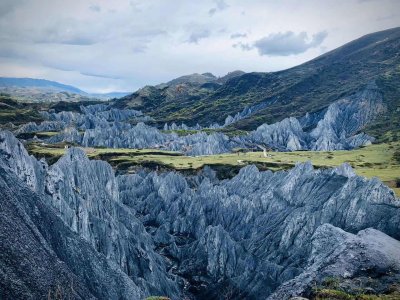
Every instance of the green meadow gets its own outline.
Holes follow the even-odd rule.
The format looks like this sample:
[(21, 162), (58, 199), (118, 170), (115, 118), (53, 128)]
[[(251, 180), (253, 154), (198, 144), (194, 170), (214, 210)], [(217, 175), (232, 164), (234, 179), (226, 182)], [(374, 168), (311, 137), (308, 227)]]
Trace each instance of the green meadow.
[[(291, 168), (298, 162), (311, 161), (316, 168), (333, 167), (346, 162), (352, 166), (357, 174), (368, 178), (377, 177), (393, 189), (400, 196), (400, 142), (392, 142), (372, 145), (349, 151), (306, 151), (284, 152), (268, 152), (266, 157), (260, 152), (234, 153), (195, 157), (185, 156), (177, 152), (149, 149), (122, 149), (100, 148), (83, 148), (87, 154), (89, 158), (107, 160), (114, 168), (128, 170), (132, 167), (140, 165), (155, 168), (165, 168), (183, 171), (188, 170), (197, 170), (206, 165), (217, 168), (233, 169), (237, 170), (243, 166), (250, 164), (254, 164), (262, 170), (268, 169), (273, 171)], [(66, 152), (64, 145), (45, 145), (34, 143), (28, 145), (28, 151), (38, 158), (45, 157), (51, 164)]]

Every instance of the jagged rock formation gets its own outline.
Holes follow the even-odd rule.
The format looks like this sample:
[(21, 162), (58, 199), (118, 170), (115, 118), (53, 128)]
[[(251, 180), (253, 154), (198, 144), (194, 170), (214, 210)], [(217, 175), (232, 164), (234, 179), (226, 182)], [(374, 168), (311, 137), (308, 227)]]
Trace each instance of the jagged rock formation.
[[(322, 280), (327, 276), (344, 276), (351, 281), (366, 276), (378, 276), (381, 289), (385, 289), (390, 281), (400, 279), (400, 258), (398, 252), (400, 233), (400, 202), (391, 190), (376, 179), (369, 180), (355, 175), (348, 164), (334, 169), (316, 170), (308, 163), (300, 164), (291, 170), (273, 173), (269, 171), (261, 172), (254, 166), (245, 167), (231, 180), (218, 181), (210, 169), (190, 178), (173, 172), (160, 174), (143, 172), (115, 177), (109, 164), (99, 161), (89, 161), (82, 150), (73, 148), (55, 164), (49, 167), (29, 156), (20, 143), (9, 132), (0, 132), (0, 145), (1, 153), (0, 186), (7, 191), (5, 201), (14, 205), (19, 202), (24, 214), (10, 218), (2, 205), (1, 225), (8, 226), (14, 222), (21, 224), (30, 219), (43, 242), (38, 251), (48, 246), (49, 254), (61, 260), (61, 265), (45, 265), (57, 276), (62, 276), (62, 263), (68, 267), (70, 279), (75, 276), (80, 280), (79, 293), (83, 299), (90, 293), (96, 297), (106, 299), (138, 299), (149, 294), (161, 294), (176, 298), (187, 296), (196, 299), (224, 299), (228, 296), (232, 299), (287, 299), (295, 295), (307, 295), (311, 282)], [(3, 270), (10, 267), (18, 255), (30, 255), (8, 243), (5, 238), (12, 233), (7, 231), (0, 246), (7, 259), (0, 255), (0, 277), (6, 284), (5, 291), (11, 295), (17, 293), (34, 294), (41, 293), (49, 286), (42, 282), (34, 287), (28, 285), (19, 290), (10, 282), (16, 282), (19, 274), (15, 271), (10, 279)], [(41, 269), (22, 276), (32, 282), (41, 275)], [(117, 287), (107, 278), (114, 267), (112, 278), (125, 287)], [(31, 261), (36, 261), (40, 254), (34, 251)], [(26, 229), (18, 224), (22, 235)], [(27, 209), (25, 204), (40, 209)], [(349, 254), (359, 258), (353, 260)]]
[[(372, 226), (379, 229), (397, 238), (396, 228), (400, 226), (398, 213), (400, 204), (391, 191), (384, 187), (377, 179), (369, 181), (354, 175), (348, 165), (335, 170), (315, 171), (310, 164), (302, 164), (288, 172), (260, 172), (253, 166), (243, 168), (237, 176), (231, 180), (215, 184), (205, 179), (193, 190), (182, 176), (175, 174), (157, 175), (153, 173), (144, 176), (132, 175), (118, 177), (125, 201), (134, 207), (145, 223), (152, 224), (155, 238), (164, 252), (174, 263), (175, 272), (192, 283), (191, 289), (201, 297), (220, 298), (214, 291), (233, 290), (237, 298), (259, 299), (267, 296), (283, 283), (304, 273), (309, 263), (313, 261), (313, 254), (310, 243), (316, 230), (326, 222), (350, 232), (356, 232)], [(373, 263), (380, 263), (378, 255)], [(127, 199), (141, 199), (133, 201)]]
[[(311, 239), (312, 245), (311, 255), (312, 259), (308, 261), (309, 265), (302, 274), (279, 287), (268, 299), (275, 300), (285, 299), (305, 292), (313, 282), (320, 283), (322, 278), (339, 278), (352, 279), (353, 277), (353, 283), (349, 280), (350, 285), (355, 286), (354, 290), (355, 294), (360, 287), (360, 283), (367, 281), (379, 281), (375, 286), (380, 290), (372, 291), (376, 293), (382, 292), (391, 284), (391, 280), (397, 282), (400, 278), (399, 274), (392, 276), (387, 276), (384, 270), (398, 270), (400, 266), (400, 253), (398, 250), (400, 246), (400, 242), (377, 230), (370, 228), (360, 231), (356, 234), (352, 234), (342, 230), (329, 224), (325, 224), (318, 227)], [(358, 274), (359, 270), (364, 270), (363, 274)], [(354, 280), (356, 276), (357, 281)]]
[[(175, 124), (173, 121), (171, 125), (165, 123), (164, 130), (177, 130), (181, 129), (186, 130), (199, 130), (207, 128), (212, 129), (219, 129), (227, 127), (237, 122), (250, 116), (264, 108), (276, 102), (270, 100), (263, 103), (258, 104), (249, 106), (244, 108), (241, 112), (239, 112), (234, 115), (229, 115), (225, 118), (224, 122), (220, 124), (216, 122), (212, 122), (207, 126), (200, 126), (198, 123), (194, 126), (189, 126), (182, 122), (180, 126)], [(233, 72), (231, 73), (238, 74), (240, 73)], [(228, 73), (225, 77), (229, 75)], [(237, 76), (231, 77), (233, 78)]]
[(56, 121), (43, 121), (43, 122), (39, 124), (39, 125), (33, 122), (30, 122), (19, 127), (15, 132), (17, 134), (23, 133), (40, 132), (54, 131), (55, 132), (64, 130), (66, 126), (64, 122)]
[(97, 105), (81, 106), (80, 108), (82, 113), (68, 111), (64, 111), (57, 113), (53, 111), (46, 112), (46, 111), (40, 113), (47, 120), (39, 124), (31, 122), (20, 127), (15, 131), (17, 134), (22, 133), (52, 131), (61, 131), (68, 127), (75, 127), (82, 130), (91, 129), (98, 127), (107, 127), (110, 123), (121, 122), (125, 122), (129, 120), (133, 120), (137, 122), (146, 122), (152, 120), (150, 117), (144, 115), (142, 112), (129, 109), (120, 110), (122, 109), (111, 108), (110, 105), (102, 104), (95, 104)]
[(65, 142), (73, 144), (81, 144), (82, 140), (82, 134), (74, 127), (66, 127), (62, 132), (47, 139), (46, 141), (50, 143), (58, 143)]
[(3, 164), (4, 160), (2, 156), (0, 163), (0, 189), (1, 193), (0, 218), (0, 298), (5, 299), (53, 299), (57, 298), (70, 299), (142, 299), (145, 295), (121, 269), (103, 255), (98, 252), (87, 242), (81, 238), (62, 222), (48, 202), (32, 190)]
[(348, 149), (352, 147), (356, 140), (362, 140), (363, 145), (374, 139), (365, 139), (365, 135), (356, 135), (359, 131), (376, 118), (380, 114), (385, 111), (385, 107), (382, 101), (382, 95), (377, 89), (375, 85), (370, 85), (368, 88), (348, 98), (342, 99), (330, 105), (322, 119), (318, 121), (316, 128), (311, 131), (310, 135), (315, 140), (311, 146), (311, 150), (331, 150)]
[(313, 114), (308, 114), (298, 120), (294, 118), (289, 118), (277, 123), (270, 125), (265, 124), (258, 127), (256, 131), (252, 133), (250, 139), (257, 143), (261, 143), (280, 150), (319, 150), (323, 151), (352, 149), (364, 145), (369, 144), (375, 139), (367, 135), (358, 132), (371, 122), (386, 109), (382, 101), (382, 96), (375, 84), (371, 84), (364, 90), (355, 94), (350, 97), (344, 98), (332, 104), (325, 110), (319, 111)]
[(156, 128), (145, 125), (144, 123), (140, 123), (135, 126), (130, 126), (129, 124), (115, 123), (113, 125), (105, 128), (98, 128), (87, 130), (85, 132), (81, 144), (85, 146), (103, 146), (113, 148), (156, 148), (168, 141), (168, 137), (177, 135), (169, 135), (163, 134)]
[[(200, 132), (184, 136), (179, 136), (173, 133), (164, 133), (153, 127), (144, 124), (140, 122), (136, 125), (132, 125), (127, 122), (133, 118), (138, 122), (142, 118), (147, 118), (140, 111), (116, 109), (104, 104), (93, 105), (81, 108), (82, 113), (64, 111), (59, 113), (49, 112), (42, 112), (43, 116), (49, 120), (37, 125), (33, 123), (29, 123), (19, 128), (16, 133), (47, 131), (61, 131), (60, 134), (47, 138), (49, 143), (67, 142), (85, 146), (96, 146), (116, 148), (157, 148), (169, 150), (180, 151), (188, 155), (206, 155), (230, 152), (235, 148), (259, 147), (270, 148), (280, 151), (309, 150), (339, 150), (350, 149), (370, 144), (374, 139), (360, 131), (386, 109), (382, 101), (382, 95), (373, 83), (368, 88), (350, 97), (344, 98), (317, 112), (306, 115), (299, 119), (291, 117), (274, 124), (263, 124), (254, 131), (244, 136), (229, 137), (221, 133), (207, 134)], [(171, 126), (165, 123), (164, 130), (201, 130), (201, 126), (189, 127), (184, 124), (177, 125), (173, 122)], [(228, 117), (224, 125), (213, 124), (212, 128), (221, 128), (234, 122), (243, 115), (238, 115), (234, 117)], [(253, 111), (249, 109), (245, 114)]]
[(191, 127), (186, 125), (187, 124), (181, 123), (181, 125), (177, 125), (174, 121), (171, 125), (169, 125), (166, 123), (164, 124), (163, 129), (163, 130), (167, 131), (168, 130), (201, 130), (204, 128), (197, 124), (196, 125)]
[[(147, 295), (167, 294), (178, 298), (179, 292), (174, 278), (166, 273), (161, 256), (153, 251), (153, 242), (143, 226), (134, 215), (133, 211), (124, 206), (119, 199), (118, 186), (111, 166), (105, 162), (89, 160), (81, 149), (70, 149), (67, 155), (50, 167), (28, 155), (21, 143), (8, 132), (1, 132), (0, 146), (1, 152), (1, 173), (4, 177), (13, 176), (9, 181), (18, 185), (17, 175), (35, 194), (31, 196), (26, 192), (18, 193), (9, 200), (15, 203), (20, 196), (24, 202), (34, 201), (31, 206), (42, 205), (43, 214), (51, 214), (49, 221), (57, 219), (56, 228), (37, 228), (46, 241), (41, 249), (49, 249), (51, 255), (64, 262), (74, 275), (67, 274), (71, 279), (80, 282), (96, 297), (106, 299), (140, 299)], [(43, 294), (43, 289), (58, 279), (54, 279), (42, 284), (36, 292)], [(57, 265), (51, 267), (58, 276), (62, 276), (62, 269)], [(50, 224), (34, 223), (33, 227), (45, 226)], [(59, 235), (57, 229), (67, 233), (65, 237)], [(1, 271), (7, 282), (13, 280)], [(7, 286), (6, 292), (14, 293), (12, 287)], [(47, 221), (35, 215), (40, 223)], [(32, 276), (40, 276), (42, 268)], [(11, 194), (14, 189), (8, 183)], [(14, 222), (25, 222), (18, 219)], [(11, 252), (10, 257), (15, 258)]]
[[(180, 151), (188, 155), (206, 155), (230, 152), (235, 148), (260, 147), (266, 147), (281, 151), (310, 150), (346, 150), (370, 144), (374, 139), (366, 134), (358, 132), (385, 110), (382, 100), (382, 95), (372, 83), (368, 88), (350, 97), (342, 99), (332, 104), (328, 108), (305, 116), (299, 119), (290, 117), (274, 124), (263, 124), (254, 131), (244, 136), (229, 137), (221, 133), (207, 134), (200, 132), (184, 136), (179, 136), (175, 134), (164, 133), (153, 127), (140, 123), (135, 126), (122, 122), (137, 112), (124, 111), (113, 109), (109, 110), (106, 105), (97, 105), (84, 108), (85, 115), (67, 112), (52, 115), (53, 120), (70, 124), (76, 123), (79, 128), (87, 130), (81, 135), (69, 128), (57, 136), (52, 137), (47, 141), (52, 142), (67, 141), (86, 146), (98, 146), (116, 148), (159, 148), (169, 150)], [(164, 124), (164, 130), (196, 130), (203, 129), (199, 126), (189, 127), (184, 124), (179, 125), (174, 124)], [(225, 123), (229, 125), (237, 119), (229, 116)], [(214, 124), (212, 128), (222, 128), (219, 124)]]
[(296, 118), (287, 118), (280, 122), (271, 125), (265, 124), (257, 128), (257, 130), (252, 133), (249, 138), (253, 142), (262, 144), (267, 145), (272, 148), (281, 150), (285, 151), (289, 150), (291, 151), (307, 149), (307, 145), (309, 140), (306, 133), (303, 131), (301, 126), (299, 122)]
[(227, 136), (221, 133), (206, 134), (205, 132), (200, 132), (195, 134), (184, 136), (176, 138), (169, 142), (167, 146), (167, 150), (179, 151), (183, 152), (187, 155), (195, 156), (198, 155), (210, 155), (231, 152), (234, 147), (239, 144)]

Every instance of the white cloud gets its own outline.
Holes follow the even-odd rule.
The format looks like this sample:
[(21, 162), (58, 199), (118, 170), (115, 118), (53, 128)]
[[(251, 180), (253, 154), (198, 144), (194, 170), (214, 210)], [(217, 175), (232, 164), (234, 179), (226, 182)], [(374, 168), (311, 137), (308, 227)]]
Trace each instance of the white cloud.
[[(39, 77), (74, 85), (87, 91), (122, 90), (134, 90), (146, 84), (156, 84), (184, 74), (211, 72), (219, 76), (238, 68), (247, 71), (274, 71), (294, 66), (321, 54), (322, 45), (328, 51), (364, 34), (400, 25), (396, 17), (388, 17), (400, 10), (400, 2), (388, 0), (361, 2), (357, 0), (296, 1), (288, 0), (277, 1), (267, 0), (192, 1), (178, 0), (171, 1), (155, 0), (141, 1), (112, 0), (70, 0), (66, 2), (62, 0), (1, 0), (0, 5), (0, 76), (21, 76)], [(330, 33), (325, 38), (323, 34), (312, 37), (313, 33), (326, 31)], [(242, 51), (256, 48), (262, 55), (255, 51)], [(209, 9), (216, 9), (211, 18)], [(279, 31), (283, 35), (278, 43)]]
[(273, 33), (254, 42), (254, 47), (257, 48), (260, 55), (281, 56), (296, 55), (304, 52), (311, 48), (317, 47), (323, 42), (327, 35), (327, 31), (322, 31), (317, 33), (313, 35), (311, 39), (308, 38), (308, 34), (304, 31), (297, 34), (291, 31), (288, 31), (283, 33)]
[(246, 38), (247, 36), (247, 34), (245, 33), (233, 33), (235, 34), (231, 34), (230, 38), (233, 39), (242, 38)]
[(194, 32), (189, 36), (188, 43), (193, 43), (198, 44), (199, 40), (209, 37), (211, 33), (210, 32), (209, 30), (205, 29), (197, 31)]
[(223, 0), (214, 0), (215, 4), (215, 7), (211, 8), (209, 11), (209, 15), (212, 16), (216, 13), (220, 11), (222, 11), (228, 8), (230, 6)]

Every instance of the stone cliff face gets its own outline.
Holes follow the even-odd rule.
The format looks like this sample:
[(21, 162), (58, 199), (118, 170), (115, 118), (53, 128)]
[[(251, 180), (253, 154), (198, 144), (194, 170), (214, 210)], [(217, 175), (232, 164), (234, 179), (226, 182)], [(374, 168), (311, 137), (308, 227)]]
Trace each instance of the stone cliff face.
[(115, 264), (93, 248), (90, 244), (81, 238), (69, 228), (57, 215), (46, 199), (38, 193), (33, 191), (5, 165), (3, 156), (0, 165), (0, 188), (1, 194), (0, 217), (0, 299), (53, 299), (57, 298), (68, 299), (142, 299), (146, 294)]
[[(266, 299), (286, 299), (294, 295), (307, 294), (312, 283), (329, 276), (344, 276), (350, 281), (366, 277), (379, 278), (379, 287), (383, 289), (393, 280), (399, 279), (400, 259), (397, 250), (400, 237), (400, 202), (391, 190), (376, 179), (369, 180), (355, 175), (347, 164), (335, 169), (315, 170), (310, 163), (299, 164), (291, 170), (273, 173), (269, 171), (261, 172), (254, 166), (244, 167), (233, 179), (218, 181), (210, 170), (193, 177), (186, 177), (174, 172), (157, 174), (144, 172), (116, 177), (109, 164), (99, 161), (90, 161), (80, 149), (73, 148), (55, 164), (49, 167), (29, 156), (21, 144), (10, 133), (0, 132), (2, 190), (7, 190), (6, 203), (22, 205), (23, 214), (10, 218), (2, 206), (3, 213), (2, 224), (32, 222), (43, 242), (39, 249), (50, 249), (47, 255), (60, 259), (61, 265), (45, 265), (57, 276), (62, 276), (63, 264), (69, 268), (68, 276), (79, 279), (79, 296), (86, 299), (89, 294), (101, 299), (140, 299), (151, 294), (166, 295), (175, 298), (189, 297), (195, 299)], [(17, 282), (18, 272), (13, 270), (13, 277), (0, 274), (6, 284), (6, 292), (13, 295), (21, 291), (35, 296), (49, 288), (42, 282), (37, 287), (27, 286), (17, 290), (11, 282)], [(7, 242), (8, 230), (0, 246), (7, 257), (1, 256), (0, 269), (4, 270), (15, 264), (16, 254), (28, 255)], [(24, 275), (24, 280), (30, 281), (41, 276), (40, 270)], [(42, 254), (34, 252), (31, 261), (38, 262)], [(115, 279), (121, 285), (118, 289), (111, 280)], [(26, 229), (19, 227), (22, 235)], [(18, 182), (14, 188), (11, 182)]]
[(3, 163), (8, 167), (23, 181), (33, 190), (39, 192), (43, 191), (44, 175), (46, 173), (47, 165), (45, 161), (37, 161), (34, 157), (29, 155), (24, 147), (14, 136), (11, 132), (5, 131), (1, 131), (0, 138), (0, 149)]

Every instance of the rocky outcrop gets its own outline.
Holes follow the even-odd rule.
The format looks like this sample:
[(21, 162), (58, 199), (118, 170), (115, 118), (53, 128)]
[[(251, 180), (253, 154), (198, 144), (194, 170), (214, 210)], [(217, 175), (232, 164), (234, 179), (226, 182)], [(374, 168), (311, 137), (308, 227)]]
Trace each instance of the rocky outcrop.
[(257, 128), (257, 130), (250, 135), (250, 139), (255, 143), (263, 144), (279, 150), (316, 150), (320, 151), (341, 150), (347, 150), (370, 144), (375, 139), (365, 134), (359, 132), (385, 110), (382, 100), (382, 95), (373, 83), (368, 88), (347, 98), (344, 98), (332, 104), (325, 110), (306, 115), (298, 120), (294, 118), (289, 118), (277, 123), (270, 125), (264, 124)]
[(168, 130), (173, 130), (171, 131), (178, 130), (202, 130), (203, 128), (198, 124), (195, 126), (190, 127), (183, 123), (180, 124), (182, 125), (178, 125), (174, 122), (170, 125), (169, 126), (166, 122), (165, 125), (164, 123), (163, 130), (167, 131)]
[(238, 145), (238, 144), (227, 136), (221, 133), (207, 134), (204, 132), (200, 132), (198, 133), (189, 135), (176, 138), (169, 142), (167, 146), (167, 150), (179, 151), (191, 156), (202, 155), (210, 155), (231, 152), (234, 147)]
[(353, 148), (355, 144), (359, 146), (372, 142), (373, 138), (369, 137), (364, 134), (356, 135), (358, 132), (385, 110), (382, 100), (382, 96), (375, 86), (371, 85), (369, 88), (350, 97), (338, 101), (329, 106), (323, 118), (318, 123), (315, 129), (311, 131), (310, 135), (314, 140), (311, 145), (311, 150), (335, 150), (348, 149)]
[(81, 238), (69, 228), (57, 216), (54, 210), (44, 198), (33, 191), (7, 167), (3, 165), (4, 159), (0, 160), (0, 189), (1, 193), (0, 222), (0, 298), (6, 299), (143, 299), (146, 295), (119, 267), (96, 250), (87, 242)]
[(352, 234), (342, 230), (329, 224), (322, 224), (315, 232), (311, 240), (312, 245), (311, 256), (308, 262), (309, 266), (298, 276), (279, 287), (269, 298), (274, 300), (287, 299), (293, 296), (305, 294), (312, 284), (321, 284), (324, 278), (335, 278), (352, 279), (354, 287), (356, 286), (352, 292), (356, 294), (362, 285), (363, 281), (374, 281), (374, 287), (379, 290), (372, 290), (372, 292), (378, 293), (389, 289), (392, 280), (396, 282), (400, 279), (398, 271), (392, 276), (385, 277), (385, 271), (400, 269), (400, 253), (398, 250), (400, 246), (400, 242), (377, 230), (370, 228), (360, 231), (356, 234)]
[[(41, 202), (63, 228), (61, 232), (74, 232), (81, 240), (58, 234), (59, 227), (45, 226), (48, 219), (37, 217), (45, 223), (34, 223), (57, 257), (79, 278), (84, 277), (82, 289), (87, 288), (95, 297), (107, 299), (128, 298), (129, 292), (124, 288), (118, 289), (119, 295), (99, 294), (111, 282), (104, 279), (108, 273), (87, 271), (102, 260), (106, 270), (112, 266), (118, 270), (113, 276), (131, 288), (132, 295), (162, 294), (175, 298), (189, 297), (195, 299), (263, 299), (287, 299), (295, 295), (307, 295), (312, 282), (331, 276), (344, 276), (351, 281), (363, 276), (379, 276), (382, 286), (400, 277), (398, 249), (400, 234), (400, 202), (391, 190), (376, 179), (369, 180), (355, 175), (348, 164), (333, 169), (315, 170), (310, 163), (299, 164), (289, 171), (261, 172), (254, 166), (243, 167), (233, 179), (218, 181), (210, 169), (190, 178), (174, 172), (160, 174), (143, 172), (115, 177), (113, 170), (106, 162), (88, 160), (83, 151), (73, 148), (54, 165), (47, 167), (28, 155), (11, 133), (1, 132), (2, 161), (4, 178), (25, 181), (30, 186), (13, 195), (17, 198), (23, 197), (23, 202)], [(37, 169), (35, 180), (19, 173), (21, 169), (28, 174)], [(5, 253), (12, 253), (11, 246), (1, 242)], [(13, 161), (24, 161), (24, 168), (14, 166)], [(1, 261), (0, 267), (4, 269), (7, 263)], [(7, 290), (12, 292), (14, 288), (7, 286)]]
[(142, 112), (136, 110), (130, 109), (126, 109), (120, 110), (122, 109), (111, 108), (109, 105), (99, 104), (97, 105), (86, 106), (81, 106), (81, 111), (86, 115), (93, 115), (99, 118), (104, 119), (109, 122), (118, 121), (120, 122), (135, 118), (136, 117), (140, 117), (144, 116)]
[(66, 155), (49, 168), (46, 178), (46, 193), (51, 195), (51, 203), (65, 224), (91, 244), (91, 246), (114, 263), (135, 282), (137, 286), (141, 287), (147, 295), (160, 294), (177, 295), (178, 291), (176, 285), (166, 272), (162, 262), (162, 258), (153, 251), (154, 246), (151, 238), (129, 208), (123, 205), (119, 198), (119, 188), (113, 170), (108, 163), (101, 161), (90, 161), (81, 149), (71, 148)]
[(85, 122), (84, 115), (80, 113), (69, 111), (64, 111), (57, 113), (56, 113), (52, 111), (46, 112), (48, 111), (41, 112), (41, 114), (45, 119), (46, 119), (50, 121), (56, 121), (61, 122), (69, 126), (75, 123), (78, 127), (79, 126)]
[(57, 143), (66, 142), (72, 144), (78, 144), (78, 145), (82, 143), (82, 135), (79, 131), (74, 128), (76, 127), (68, 127), (58, 134), (51, 137), (46, 140), (49, 143)]
[[(121, 195), (127, 205), (134, 207), (145, 224), (152, 224), (155, 240), (162, 244), (162, 252), (175, 262), (174, 271), (192, 283), (192, 289), (199, 297), (224, 298), (212, 291), (233, 291), (237, 298), (256, 299), (265, 297), (283, 283), (303, 274), (314, 260), (314, 254), (311, 244), (319, 227), (328, 224), (354, 234), (371, 226), (399, 239), (397, 229), (400, 225), (399, 211), (400, 203), (391, 190), (376, 179), (367, 180), (354, 175), (346, 164), (338, 169), (315, 171), (310, 164), (301, 164), (288, 172), (260, 172), (253, 166), (243, 168), (234, 179), (213, 184), (206, 178), (193, 189), (182, 176), (175, 174), (158, 175), (154, 173), (143, 175), (129, 175), (117, 177), (120, 183)], [(348, 267), (363, 273), (361, 265), (353, 265), (348, 261)], [(377, 267), (381, 266), (378, 255), (372, 262)], [(325, 276), (336, 276), (337, 273), (326, 272)], [(141, 199), (133, 201), (127, 199)]]
[(301, 126), (299, 122), (296, 118), (289, 118), (279, 122), (271, 125), (265, 124), (258, 127), (256, 131), (252, 132), (249, 138), (252, 142), (256, 143), (260, 143), (269, 147), (283, 151), (291, 151), (307, 149), (309, 139), (306, 133), (304, 133)]
[[(49, 142), (67, 141), (87, 146), (94, 146), (117, 148), (156, 148), (183, 152), (187, 155), (209, 155), (230, 152), (235, 148), (269, 148), (280, 151), (313, 150), (329, 151), (334, 150), (347, 150), (371, 144), (374, 139), (360, 131), (385, 110), (382, 100), (382, 96), (375, 85), (370, 85), (368, 88), (350, 97), (342, 99), (332, 104), (327, 108), (314, 113), (307, 114), (303, 117), (298, 119), (291, 117), (274, 124), (263, 124), (254, 131), (244, 136), (229, 137), (221, 133), (207, 134), (203, 132), (199, 132), (183, 136), (172, 133), (164, 133), (153, 127), (140, 123), (135, 126), (122, 122), (138, 112), (110, 109), (105, 105), (90, 106), (81, 109), (85, 112), (85, 118), (80, 114), (65, 112), (52, 116), (57, 120), (69, 124), (76, 123), (79, 128), (86, 129), (82, 137), (69, 130), (49, 139)], [(233, 123), (253, 111), (249, 109), (234, 117), (228, 117), (224, 125), (215, 124), (208, 128), (220, 128)], [(174, 124), (164, 124), (164, 130), (203, 130), (200, 126), (190, 127), (184, 124), (179, 125)]]
[(176, 135), (164, 134), (154, 127), (148, 126), (143, 123), (140, 123), (135, 126), (130, 126), (129, 124), (119, 123), (115, 123), (107, 128), (100, 128), (98, 127), (94, 129), (86, 130), (83, 136), (82, 145), (87, 146), (100, 146), (112, 148), (157, 148), (164, 144), (173, 137), (177, 137)]
[[(105, 104), (95, 104), (97, 105), (81, 106), (80, 108), (82, 113), (68, 111), (64, 111), (57, 113), (53, 111), (45, 112), (41, 112), (42, 116), (49, 121), (42, 122), (39, 126), (34, 123), (29, 123), (28, 125), (24, 125), (18, 129), (18, 133), (31, 132), (38, 131), (36, 132), (45, 131), (58, 131), (71, 126), (84, 130), (87, 129), (93, 129), (97, 127), (106, 127), (115, 122), (125, 122), (131, 120), (138, 122), (145, 122), (153, 120), (150, 117), (146, 116), (140, 111), (129, 109), (117, 109)], [(56, 126), (56, 125), (61, 126), (59, 129), (51, 130), (47, 130), (51, 125)]]
[(46, 173), (47, 165), (45, 160), (37, 161), (35, 157), (29, 155), (24, 147), (14, 136), (10, 131), (0, 131), (0, 155), (2, 163), (9, 168), (23, 181), (33, 190), (39, 192), (43, 190), (44, 184), (44, 174)]
[[(1, 163), (8, 172), (19, 176), (35, 194), (34, 199), (39, 198), (47, 206), (46, 210), (52, 210), (68, 230), (80, 236), (90, 248), (92, 252), (96, 252), (118, 272), (110, 277), (122, 283), (129, 278), (129, 283), (134, 289), (135, 293), (131, 293), (128, 289), (123, 289), (109, 299), (129, 298), (140, 299), (139, 296), (163, 294), (178, 297), (179, 293), (174, 277), (169, 275), (166, 271), (161, 256), (154, 252), (154, 246), (151, 238), (147, 233), (144, 226), (135, 216), (130, 208), (123, 205), (119, 198), (119, 190), (113, 170), (108, 163), (100, 161), (90, 161), (82, 150), (75, 148), (69, 149), (68, 153), (56, 163), (50, 167), (37, 161), (26, 152), (21, 143), (8, 132), (1, 132), (1, 138), (2, 159)], [(83, 258), (75, 262), (71, 259), (81, 254), (81, 249), (66, 245), (68, 238), (59, 245), (64, 249), (59, 249), (63, 256), (58, 258), (66, 263), (76, 275), (81, 275), (89, 278), (91, 285), (95, 285), (97, 281), (101, 281), (100, 290), (113, 282), (106, 279), (106, 274), (99, 270), (99, 274), (88, 275), (88, 270), (80, 270), (79, 263)], [(84, 257), (91, 269), (97, 263), (89, 257)], [(52, 235), (59, 235), (56, 231), (46, 238), (57, 239)], [(108, 299), (106, 291), (100, 298)], [(74, 251), (68, 259), (68, 251)], [(115, 291), (115, 287), (111, 287), (110, 292)], [(28, 196), (24, 201), (30, 201)]]
[(23, 133), (40, 132), (55, 132), (63, 130), (66, 127), (65, 123), (58, 121), (45, 121), (37, 125), (36, 123), (32, 122), (25, 124), (18, 128), (15, 132), (17, 134)]
[(242, 144), (240, 140), (231, 139), (225, 135), (220, 133), (208, 134), (201, 132), (184, 136), (178, 136), (176, 133), (166, 134), (153, 127), (140, 123), (134, 126), (124, 123), (116, 122), (108, 126), (85, 130), (83, 135), (73, 128), (68, 128), (59, 134), (54, 136), (47, 140), (50, 143), (56, 143), (65, 141), (71, 143), (81, 145), (88, 147), (130, 148), (154, 148), (168, 150), (179, 151), (189, 155), (207, 155), (230, 152), (235, 147)]

